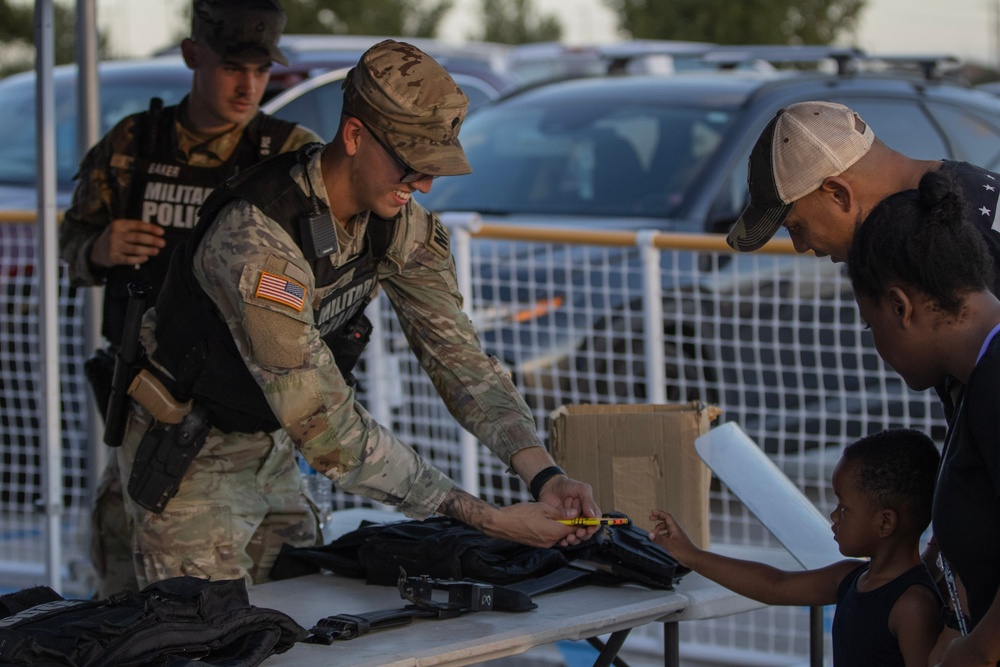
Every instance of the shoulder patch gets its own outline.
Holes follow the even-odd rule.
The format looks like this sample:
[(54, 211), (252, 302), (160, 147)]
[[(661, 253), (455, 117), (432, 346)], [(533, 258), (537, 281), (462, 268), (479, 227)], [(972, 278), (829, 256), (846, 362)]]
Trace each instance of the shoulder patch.
[(306, 290), (305, 286), (284, 276), (262, 271), (255, 292), (255, 297), (266, 299), (289, 306), (299, 312), (303, 310), (306, 298)]
[(432, 224), (428, 226), (428, 236), (425, 243), (427, 247), (439, 255), (446, 258), (450, 256), (450, 237), (447, 229), (437, 216), (431, 216)]

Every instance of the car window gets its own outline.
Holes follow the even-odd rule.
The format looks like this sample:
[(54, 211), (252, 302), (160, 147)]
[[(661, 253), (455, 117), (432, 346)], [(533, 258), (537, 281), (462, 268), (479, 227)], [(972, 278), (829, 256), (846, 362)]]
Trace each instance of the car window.
[(487, 108), (469, 117), (462, 131), (462, 142), (473, 168), (473, 174), (436, 183), (431, 193), (419, 199), (430, 210), (471, 210), (487, 212), (538, 214), (667, 217), (683, 202), (693, 180), (716, 150), (732, 119), (731, 112), (708, 109), (644, 106), (606, 103), (598, 105), (499, 107)]
[[(33, 186), (36, 178), (35, 88), (33, 76), (7, 81), (0, 89), (0, 183)], [(99, 133), (103, 135), (125, 116), (148, 108), (150, 97), (161, 97), (167, 105), (178, 103), (191, 85), (186, 81), (159, 82), (150, 80), (144, 83), (128, 82), (102, 82), (100, 92), (101, 108)], [(76, 173), (80, 157), (77, 152), (77, 108), (75, 78), (62, 78), (56, 81), (55, 94), (57, 182), (61, 190), (72, 186), (72, 176)]]
[(704, 230), (698, 230), (710, 233), (726, 233), (739, 217), (749, 200), (749, 194), (747, 182), (748, 170), (748, 155), (737, 162), (736, 168), (724, 179), (722, 187), (709, 212), (709, 217)]
[(941, 159), (952, 156), (940, 132), (915, 99), (881, 100), (866, 98), (831, 98), (831, 101), (843, 104), (855, 110), (874, 130), (876, 137), (893, 149), (915, 159)]
[(932, 102), (927, 105), (931, 112), (943, 127), (945, 127), (950, 137), (962, 154), (958, 157), (974, 164), (993, 170), (1000, 168), (1000, 131), (995, 124), (977, 116), (972, 111), (941, 103)]
[(297, 123), (312, 130), (328, 142), (335, 134), (339, 124), (343, 101), (343, 93), (341, 89), (342, 79), (337, 80), (312, 88), (293, 98), (280, 98), (287, 101), (280, 103), (277, 98), (274, 102), (281, 105), (276, 107), (272, 105), (267, 108), (274, 116)]
[(469, 100), (469, 110), (472, 111), (485, 102), (497, 97), (498, 93), (484, 83), (472, 78), (454, 77)]

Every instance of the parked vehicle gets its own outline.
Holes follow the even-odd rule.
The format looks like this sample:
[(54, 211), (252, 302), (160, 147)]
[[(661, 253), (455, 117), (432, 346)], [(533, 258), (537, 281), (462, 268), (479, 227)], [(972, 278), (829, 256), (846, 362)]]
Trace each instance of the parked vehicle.
[[(325, 80), (330, 81), (338, 77), (332, 72), (350, 69), (368, 48), (386, 38), (381, 36), (312, 34), (286, 34), (281, 37), (279, 44), (288, 61), (287, 66), (276, 62), (272, 68), (270, 81), (264, 97), (265, 103), (284, 91), (319, 76), (333, 77)], [(477, 86), (491, 92), (489, 98), (496, 97), (494, 92), (510, 89), (516, 80), (508, 74), (507, 53), (510, 47), (500, 44), (484, 42), (449, 43), (434, 39), (409, 37), (390, 37), (397, 40), (411, 43), (432, 56), (451, 73), (474, 77)], [(325, 112), (328, 101), (339, 106), (340, 100), (333, 87), (327, 92), (310, 93), (320, 84), (315, 83), (302, 89), (299, 94), (315, 94), (319, 96), (314, 104)], [(179, 55), (179, 46), (161, 50), (158, 55)], [(305, 124), (318, 132), (323, 122)], [(311, 110), (303, 119), (316, 117), (316, 110)], [(473, 94), (471, 98), (474, 104), (481, 100)]]
[[(322, 72), (354, 65), (366, 50), (387, 37), (383, 36), (296, 34), (282, 35), (280, 46), (289, 60), (289, 65), (276, 64), (272, 72), (272, 78), (281, 81), (294, 73), (308, 78)], [(411, 37), (389, 37), (396, 40), (411, 43), (430, 55), (448, 70), (476, 74), (492, 83), (495, 88), (501, 89), (509, 85), (512, 81), (508, 76), (507, 54), (510, 47), (502, 44), (483, 42), (450, 43), (434, 39)]]
[[(35, 190), (36, 177), (35, 72), (24, 72), (0, 79), (0, 210), (34, 210), (37, 204)], [(148, 108), (150, 98), (158, 96), (167, 104), (178, 103), (191, 87), (191, 72), (179, 57), (103, 62), (98, 65), (99, 100), (100, 104), (99, 131), (102, 135), (125, 116)], [(62, 208), (68, 205), (73, 186), (72, 178), (78, 167), (77, 128), (78, 108), (76, 84), (77, 65), (62, 65), (53, 70), (55, 96), (57, 205)]]
[[(861, 55), (834, 49), (839, 72), (696, 71), (668, 76), (603, 76), (564, 81), (517, 92), (479, 110), (463, 127), (462, 140), (475, 171), (466, 177), (440, 180), (420, 202), (434, 212), (478, 212), (486, 223), (592, 230), (646, 230), (721, 234), (727, 232), (747, 202), (746, 161), (757, 136), (778, 109), (800, 100), (821, 99), (843, 103), (857, 110), (886, 144), (913, 157), (961, 159), (993, 169), (1000, 167), (1000, 99), (948, 81), (894, 72), (865, 73)], [(664, 339), (668, 345), (668, 400), (697, 399), (719, 403), (744, 423), (761, 420), (764, 408), (783, 405), (792, 386), (838, 387), (849, 394), (839, 407), (858, 414), (871, 414), (863, 393), (850, 397), (864, 381), (849, 370), (858, 362), (836, 357), (837, 341), (822, 332), (835, 322), (862, 337), (859, 321), (848, 293), (824, 294), (831, 306), (812, 310), (756, 305), (751, 293), (783, 294), (805, 289), (788, 276), (821, 271), (812, 284), (821, 292), (840, 269), (829, 261), (797, 256), (770, 256), (772, 282), (760, 283), (761, 259), (752, 255), (668, 254), (663, 257)], [(489, 312), (473, 313), (488, 348), (508, 364), (537, 409), (547, 409), (574, 395), (602, 396), (606, 401), (646, 399), (641, 330), (643, 297), (637, 250), (566, 246), (569, 262), (545, 261), (505, 260), (505, 253), (529, 253), (524, 244), (474, 243), (484, 268), (478, 282)], [(817, 331), (821, 353), (793, 360), (806, 369), (786, 374), (793, 342), (805, 326)], [(768, 327), (766, 349), (762, 350), (764, 371), (748, 373), (739, 366), (749, 349), (745, 341), (761, 334)], [(717, 51), (717, 61), (760, 60), (762, 50), (747, 49), (745, 56)], [(768, 449), (807, 447), (809, 442), (766, 442)], [(497, 313), (532, 313), (534, 321), (497, 318)], [(891, 390), (905, 401), (903, 384), (890, 378)], [(823, 414), (823, 391), (814, 391), (818, 415)], [(803, 59), (806, 53), (794, 49), (788, 58)], [(551, 270), (553, 264), (570, 266), (566, 271)], [(826, 425), (810, 427), (821, 436)], [(625, 265), (634, 270), (608, 270)]]
[[(351, 67), (343, 67), (314, 75), (287, 89), (263, 105), (262, 110), (277, 117), (296, 122), (311, 129), (326, 140), (332, 139), (338, 127), (343, 103), (342, 84)], [(453, 66), (449, 71), (453, 78), (470, 100), (470, 111), (499, 96), (502, 89), (495, 86), (496, 77), (484, 79), (478, 74), (461, 73), (461, 66)]]
[[(687, 71), (716, 69), (718, 64), (705, 58), (706, 54), (717, 51), (719, 47), (713, 43), (667, 40), (630, 40), (608, 44), (590, 45), (568, 45), (557, 42), (530, 43), (511, 47), (506, 57), (509, 74), (525, 85), (570, 78), (616, 74), (673, 74)], [(773, 70), (772, 66), (763, 59), (741, 58), (738, 64), (733, 64), (740, 69)]]

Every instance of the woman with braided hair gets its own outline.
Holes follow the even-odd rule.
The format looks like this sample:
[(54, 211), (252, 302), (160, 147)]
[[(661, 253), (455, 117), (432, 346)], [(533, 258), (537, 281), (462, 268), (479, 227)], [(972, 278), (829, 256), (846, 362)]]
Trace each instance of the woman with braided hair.
[(1000, 414), (1000, 301), (987, 288), (992, 274), (991, 260), (980, 232), (964, 220), (965, 205), (953, 184), (938, 171), (924, 175), (918, 189), (900, 192), (883, 200), (857, 229), (849, 254), (848, 269), (861, 316), (871, 329), (876, 348), (885, 362), (898, 372), (913, 390), (926, 390), (952, 377), (966, 387), (947, 433), (935, 492), (932, 527), (940, 551), (964, 584), (968, 601), (969, 635), (955, 639), (944, 649), (941, 666), (996, 665), (1000, 660)]

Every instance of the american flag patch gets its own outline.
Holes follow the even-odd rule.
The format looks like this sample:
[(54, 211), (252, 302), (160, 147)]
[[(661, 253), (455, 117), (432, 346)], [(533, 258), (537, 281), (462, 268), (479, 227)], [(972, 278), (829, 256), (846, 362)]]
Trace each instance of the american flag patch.
[(306, 288), (298, 283), (281, 276), (266, 272), (262, 272), (256, 289), (255, 296), (287, 305), (301, 312), (304, 306)]

